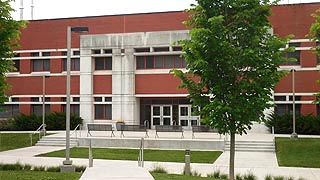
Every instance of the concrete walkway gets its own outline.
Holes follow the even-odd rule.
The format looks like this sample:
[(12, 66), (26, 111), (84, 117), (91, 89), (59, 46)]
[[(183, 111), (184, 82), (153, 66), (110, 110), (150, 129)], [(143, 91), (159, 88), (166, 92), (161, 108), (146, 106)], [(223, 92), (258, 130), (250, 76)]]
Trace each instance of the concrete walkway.
[[(162, 167), (170, 173), (182, 174), (185, 163), (153, 162), (145, 162), (144, 168), (139, 168), (137, 161), (100, 160), (94, 159), (94, 168), (87, 168), (80, 180), (107, 179), (114, 179), (118, 180), (131, 179), (151, 180), (154, 178), (147, 172), (157, 167)], [(236, 173), (245, 174), (252, 173), (257, 176), (259, 180), (263, 180), (266, 175), (272, 175), (276, 176), (280, 175), (289, 177), (293, 177), (296, 179), (302, 177), (307, 180), (320, 180), (320, 169), (312, 168), (301, 168), (279, 167), (277, 163), (276, 154), (271, 152), (236, 152), (236, 160), (235, 169)], [(1, 152), (0, 153), (0, 163), (14, 163), (18, 162), (24, 164), (28, 164), (36, 166), (61, 166), (64, 158), (35, 157), (35, 155), (58, 150), (64, 149), (64, 147), (46, 146), (34, 146), (25, 148)], [(229, 156), (229, 152), (225, 151), (217, 160), (214, 164), (208, 164), (192, 163), (191, 166), (192, 170), (202, 174), (203, 176), (214, 173), (216, 171), (220, 171), (221, 173), (228, 174)], [(241, 137), (236, 137), (236, 139), (263, 140), (271, 138), (270, 134), (264, 135), (260, 134), (251, 133)], [(73, 164), (79, 166), (88, 166), (88, 159), (75, 158), (73, 159)]]

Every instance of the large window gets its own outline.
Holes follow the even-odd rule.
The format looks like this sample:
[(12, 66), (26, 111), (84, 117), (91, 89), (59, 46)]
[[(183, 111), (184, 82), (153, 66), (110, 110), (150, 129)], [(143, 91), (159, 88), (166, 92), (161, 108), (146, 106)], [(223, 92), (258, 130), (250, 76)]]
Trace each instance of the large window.
[[(80, 113), (80, 105), (78, 104), (71, 104), (70, 107), (70, 112), (71, 114), (76, 116), (79, 117)], [(66, 112), (66, 105), (62, 105), (62, 112)]]
[[(80, 71), (80, 58), (72, 58), (71, 61), (71, 71)], [(63, 71), (67, 71), (67, 59), (63, 59)]]
[[(32, 113), (36, 115), (37, 116), (42, 116), (42, 106), (44, 105), (40, 104), (35, 104), (33, 105), (32, 106)], [(48, 104), (46, 104), (45, 107), (45, 114), (48, 115), (51, 113), (50, 109), (50, 105)]]
[[(280, 115), (288, 114), (292, 114), (293, 112), (293, 105), (291, 104), (276, 104), (275, 110), (275, 114)], [(295, 107), (296, 115), (300, 115), (301, 109), (301, 104), (295, 104)]]
[(95, 57), (95, 70), (112, 70), (112, 57)]
[(43, 59), (39, 60), (32, 60), (33, 70), (35, 72), (46, 71), (50, 71), (50, 60), (48, 59)]
[(11, 118), (19, 114), (19, 105), (1, 105), (0, 108), (0, 118), (3, 119)]
[(285, 57), (288, 58), (293, 58), (296, 60), (291, 60), (289, 59), (286, 64), (289, 65), (296, 65), (300, 64), (300, 50), (297, 50), (298, 47), (299, 48), (301, 46), (300, 43), (289, 43), (289, 47), (295, 47), (296, 49), (294, 52), (289, 52), (285, 54)]
[(95, 104), (95, 119), (100, 119), (111, 120), (112, 118), (112, 105), (110, 104)]
[(186, 66), (186, 64), (183, 58), (182, 58), (178, 55), (155, 55), (151, 56), (137, 56), (136, 59), (136, 69), (164, 69), (181, 68), (185, 68)]

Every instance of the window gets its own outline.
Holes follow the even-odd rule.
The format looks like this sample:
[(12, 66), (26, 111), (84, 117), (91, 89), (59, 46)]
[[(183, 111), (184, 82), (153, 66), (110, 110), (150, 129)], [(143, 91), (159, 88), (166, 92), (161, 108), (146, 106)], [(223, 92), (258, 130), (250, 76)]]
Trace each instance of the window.
[[(297, 49), (293, 52), (287, 52), (289, 53), (285, 54), (286, 58), (294, 58), (297, 60), (290, 60), (286, 63), (289, 65), (295, 65), (300, 64), (300, 50), (297, 50)], [(301, 46), (300, 43), (289, 43), (289, 47), (296, 47), (296, 48)]]
[(0, 108), (0, 118), (4, 119), (9, 118), (11, 118), (18, 115), (19, 113), (19, 105), (1, 105)]
[(80, 51), (73, 51), (73, 55), (80, 55)]
[(112, 54), (112, 49), (105, 49), (103, 50), (104, 54)]
[[(70, 107), (70, 112), (71, 114), (76, 116), (79, 117), (80, 113), (80, 105), (78, 104), (71, 104)], [(62, 112), (66, 112), (66, 105), (62, 105)]]
[(12, 97), (11, 100), (11, 102), (19, 102), (19, 98), (15, 97)]
[(286, 101), (286, 96), (274, 96), (274, 101)]
[(164, 69), (181, 68), (185, 68), (186, 66), (186, 64), (183, 58), (182, 58), (178, 55), (158, 55), (154, 56), (137, 56), (136, 59), (136, 69)]
[(101, 50), (99, 49), (94, 49), (96, 50), (92, 50), (92, 54), (101, 54)]
[[(293, 105), (291, 104), (276, 104), (275, 110), (275, 114), (280, 115), (288, 114), (292, 114), (293, 110)], [(296, 115), (300, 115), (301, 109), (301, 104), (295, 104), (295, 109)]]
[(111, 120), (112, 118), (112, 105), (110, 104), (96, 104), (95, 107), (95, 119), (104, 119)]
[(95, 70), (112, 70), (112, 57), (95, 57)]
[(105, 102), (112, 102), (112, 97), (105, 97)]
[(94, 97), (94, 101), (97, 102), (102, 102), (102, 97)]
[(39, 99), (39, 97), (31, 97), (31, 102), (40, 102)]
[(12, 68), (10, 72), (19, 72), (20, 70), (20, 60), (13, 60)]
[(32, 60), (33, 71), (35, 72), (46, 71), (50, 71), (50, 60), (48, 59), (45, 59), (41, 60)]
[(80, 97), (73, 97), (73, 102), (80, 102)]
[(154, 52), (168, 52), (169, 51), (169, 47), (154, 47)]
[(150, 48), (148, 47), (146, 48), (135, 48), (135, 52), (139, 53), (146, 52), (150, 52)]
[[(317, 64), (320, 64), (320, 56), (318, 54), (317, 57)], [(320, 44), (319, 42), (316, 42), (316, 46), (319, 46)]]
[(176, 51), (182, 51), (182, 47), (180, 46), (176, 46), (171, 48), (173, 49), (171, 50)]
[(62, 51), (61, 54), (63, 56), (67, 56), (67, 51)]
[[(32, 113), (36, 115), (37, 116), (42, 116), (42, 106), (44, 105), (40, 104), (35, 104), (33, 105), (32, 106)], [(47, 104), (45, 106), (45, 113), (46, 115), (50, 114), (50, 106), (51, 105)]]
[[(301, 100), (301, 96), (295, 96), (295, 101), (300, 101)], [(293, 96), (289, 96), (289, 101), (293, 101)]]
[(51, 53), (49, 52), (42, 52), (42, 56), (51, 56)]
[[(71, 71), (80, 71), (80, 58), (72, 58), (71, 61)], [(63, 71), (67, 71), (67, 59), (63, 59)]]
[(38, 57), (39, 56), (39, 52), (33, 52), (29, 54), (31, 55), (29, 56), (34, 57)]

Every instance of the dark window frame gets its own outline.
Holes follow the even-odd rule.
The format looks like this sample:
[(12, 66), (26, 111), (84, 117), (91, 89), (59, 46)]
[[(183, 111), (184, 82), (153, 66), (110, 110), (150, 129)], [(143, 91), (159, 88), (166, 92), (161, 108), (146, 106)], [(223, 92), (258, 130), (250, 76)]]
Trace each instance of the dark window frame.
[[(106, 57), (96, 57), (94, 58), (95, 66), (95, 70), (97, 71), (108, 70), (112, 70), (112, 57), (110, 56)], [(99, 63), (97, 62), (100, 61)]]
[[(95, 104), (94, 107), (94, 115), (96, 120), (112, 120), (112, 104)], [(103, 112), (97, 112), (98, 108), (100, 108), (99, 110)]]
[[(50, 71), (50, 59), (33, 59), (32, 62), (32, 71), (35, 72), (39, 72)], [(34, 63), (39, 63), (39, 67), (40, 67), (39, 69), (35, 67), (36, 64)]]

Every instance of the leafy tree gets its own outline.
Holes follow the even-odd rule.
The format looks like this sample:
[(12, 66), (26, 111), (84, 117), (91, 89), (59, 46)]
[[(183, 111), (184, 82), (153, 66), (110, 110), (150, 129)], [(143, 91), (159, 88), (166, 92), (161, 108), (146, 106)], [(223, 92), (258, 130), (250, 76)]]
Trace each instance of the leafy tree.
[(21, 28), (25, 27), (25, 22), (23, 21), (17, 21), (12, 18), (10, 13), (14, 11), (14, 9), (8, 4), (14, 0), (0, 0), (0, 104), (1, 104), (6, 101), (7, 101), (7, 96), (5, 91), (9, 88), (9, 86), (6, 81), (6, 75), (4, 75), (12, 69), (12, 65), (13, 63), (11, 59), (14, 55), (13, 48), (18, 47), (17, 41), (19, 37)]
[(264, 109), (272, 107), (272, 90), (281, 77), (283, 73), (277, 71), (278, 66), (285, 62), (284, 51), (279, 50), (286, 45), (288, 39), (281, 39), (277, 36), (270, 33), (271, 26), (268, 20), (270, 13), (271, 6), (277, 3), (266, 0), (197, 0), (197, 5), (192, 5), (191, 9), (187, 10), (190, 14), (190, 20), (186, 21), (185, 24), (192, 27), (190, 31), (190, 39), (180, 41), (184, 51), (183, 55), (187, 63), (186, 72), (178, 70), (173, 70), (174, 74), (182, 80), (180, 87), (188, 89), (190, 97), (194, 105), (200, 109), (198, 113), (204, 122), (213, 128), (217, 128), (221, 134), (230, 134), (230, 167), (229, 176), (231, 180), (234, 180), (235, 136), (236, 133), (241, 135), (251, 128), (252, 121), (261, 121)]
[[(308, 36), (314, 41), (320, 41), (320, 9), (319, 9), (312, 15), (315, 19), (315, 22), (311, 25), (310, 30), (310, 32)], [(316, 53), (319, 58), (320, 56), (320, 44), (317, 44), (316, 49)], [(316, 99), (315, 103), (319, 104), (320, 102), (320, 93), (316, 94)], [(320, 80), (316, 81), (319, 83), (320, 83)]]

